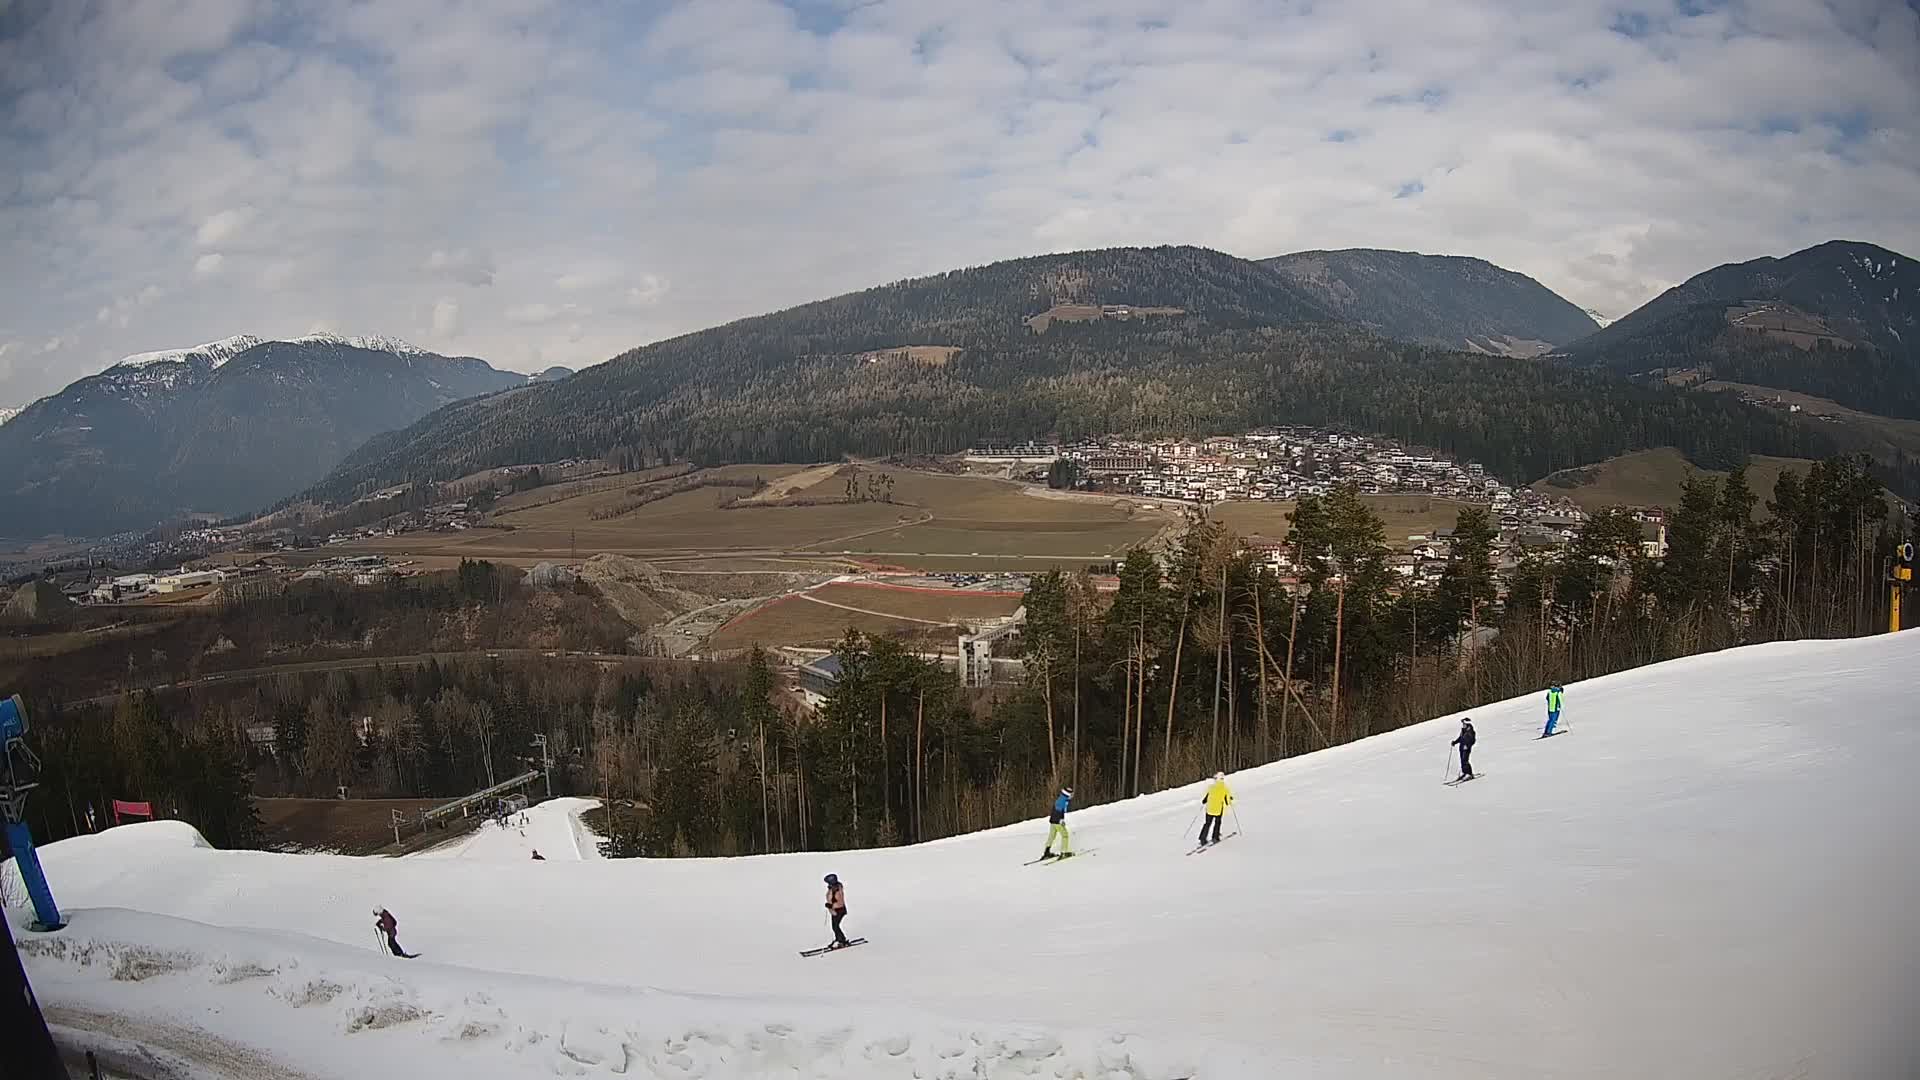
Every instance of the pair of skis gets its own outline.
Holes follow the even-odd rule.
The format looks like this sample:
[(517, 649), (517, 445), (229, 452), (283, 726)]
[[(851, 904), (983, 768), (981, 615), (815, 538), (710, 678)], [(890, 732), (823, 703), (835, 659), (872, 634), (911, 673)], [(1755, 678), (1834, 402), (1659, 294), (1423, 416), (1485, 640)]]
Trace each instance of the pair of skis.
[(1073, 852), (1051, 855), (1045, 855), (1040, 858), (1021, 864), (1025, 866), (1031, 866), (1045, 864), (1054, 864), (1066, 861), (1069, 859), (1089, 856), (1094, 853), (1091, 849), (1079, 852)]
[(844, 946), (832, 944), (818, 948), (800, 951), (801, 957), (814, 957), (833, 952), (843, 951), (850, 948), (867, 943), (868, 939), (861, 937), (852, 939)]
[(1224, 834), (1218, 839), (1208, 843), (1200, 844), (1185, 853), (1189, 856), (1203, 852), (1217, 846), (1226, 840), (1238, 835), (1237, 829)]

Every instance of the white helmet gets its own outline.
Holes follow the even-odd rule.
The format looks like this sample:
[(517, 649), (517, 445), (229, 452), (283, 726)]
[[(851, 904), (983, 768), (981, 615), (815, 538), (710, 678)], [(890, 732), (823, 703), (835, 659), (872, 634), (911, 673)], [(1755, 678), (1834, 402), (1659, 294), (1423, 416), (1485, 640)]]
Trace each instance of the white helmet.
[(1217, 771), (1214, 775), (1214, 780), (1224, 780), (1226, 775), (1223, 771)]

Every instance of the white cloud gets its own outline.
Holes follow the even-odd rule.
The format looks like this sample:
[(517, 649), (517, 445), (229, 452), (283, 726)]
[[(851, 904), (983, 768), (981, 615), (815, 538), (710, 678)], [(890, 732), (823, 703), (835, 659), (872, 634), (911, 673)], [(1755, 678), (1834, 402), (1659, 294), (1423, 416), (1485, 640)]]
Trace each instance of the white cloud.
[(504, 315), (509, 322), (526, 326), (542, 325), (568, 318), (578, 318), (592, 315), (591, 311), (576, 304), (564, 304), (532, 303), (508, 308)]
[(249, 206), (222, 210), (207, 217), (200, 226), (196, 235), (196, 242), (203, 247), (213, 247), (220, 246), (237, 237), (254, 216), (254, 211)]
[(129, 326), (140, 309), (148, 307), (166, 295), (166, 290), (150, 282), (132, 294), (116, 298), (110, 303), (99, 308), (94, 319), (97, 325), (124, 328)]
[[(1749, 1), (1688, 15), (1609, 0), (1453, 0), (1438, 12), (1406, 3), (1305, 4), (1260, 0), (1060, 0), (1040, 16), (1014, 2), (817, 4), (805, 18), (766, 0), (679, 1), (660, 13), (549, 1), (304, 6), (276, 12), (248, 0), (156, 0), (125, 5), (13, 5), (0, 57), (0, 321), (21, 341), (62, 343), (0, 377), (0, 400), (31, 400), (112, 357), (251, 330), (293, 332), (320, 313), (342, 334), (424, 326), (497, 363), (588, 365), (653, 338), (904, 277), (1044, 251), (1113, 244), (1194, 242), (1253, 257), (1312, 247), (1377, 246), (1477, 255), (1532, 275), (1582, 306), (1622, 314), (1674, 282), (1719, 262), (1782, 253), (1840, 235), (1920, 255), (1920, 22), (1912, 3)], [(218, 271), (219, 299), (154, 272), (193, 251), (195, 276)], [(493, 289), (490, 304), (456, 303), (462, 287)]]
[(634, 307), (650, 307), (659, 303), (671, 289), (671, 282), (663, 276), (652, 274), (642, 274), (636, 284), (627, 289), (624, 298), (628, 305)]
[(432, 332), (435, 337), (446, 339), (458, 337), (461, 331), (460, 317), (461, 313), (460, 305), (452, 299), (442, 298), (435, 302), (432, 311)]
[(66, 343), (62, 337), (56, 336), (47, 340), (41, 347), (40, 352), (43, 354), (51, 354), (60, 351)]
[(424, 265), (428, 273), (451, 280), (474, 286), (488, 286), (494, 283), (495, 269), (491, 254), (464, 248), (452, 251), (434, 249)]

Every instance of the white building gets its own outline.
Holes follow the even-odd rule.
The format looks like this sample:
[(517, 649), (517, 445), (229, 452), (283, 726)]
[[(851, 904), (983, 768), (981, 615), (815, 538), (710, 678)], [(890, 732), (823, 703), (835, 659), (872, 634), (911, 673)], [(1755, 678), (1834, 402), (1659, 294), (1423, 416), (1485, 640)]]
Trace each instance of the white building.
[(158, 593), (174, 593), (182, 590), (218, 584), (225, 577), (220, 571), (204, 570), (202, 571), (187, 571), (155, 578), (151, 584), (151, 591)]

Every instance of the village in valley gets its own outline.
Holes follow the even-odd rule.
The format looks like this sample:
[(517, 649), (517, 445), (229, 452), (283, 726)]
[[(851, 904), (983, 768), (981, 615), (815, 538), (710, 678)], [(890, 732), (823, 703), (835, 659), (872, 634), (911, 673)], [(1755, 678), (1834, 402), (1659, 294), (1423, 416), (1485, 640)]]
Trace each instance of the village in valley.
[[(1007, 463), (1011, 471), (1035, 481), (1065, 479), (1077, 490), (1168, 500), (1208, 508), (1237, 503), (1289, 504), (1303, 497), (1323, 497), (1342, 484), (1353, 484), (1364, 497), (1405, 496), (1455, 504), (1487, 504), (1499, 533), (1500, 570), (1512, 570), (1527, 553), (1550, 551), (1569, 543), (1588, 515), (1571, 500), (1505, 484), (1478, 462), (1461, 462), (1436, 452), (1411, 449), (1393, 439), (1307, 427), (1281, 427), (1243, 434), (1194, 439), (1101, 438), (1060, 445), (1031, 442), (976, 446), (965, 455), (973, 464)], [(1387, 536), (1395, 571), (1408, 580), (1431, 583), (1443, 567), (1453, 530), (1449, 522)], [(1243, 530), (1248, 546), (1260, 552), (1285, 577), (1293, 570), (1293, 556), (1282, 529)], [(1647, 506), (1633, 511), (1643, 526), (1644, 552), (1652, 558), (1665, 554), (1665, 509)]]

